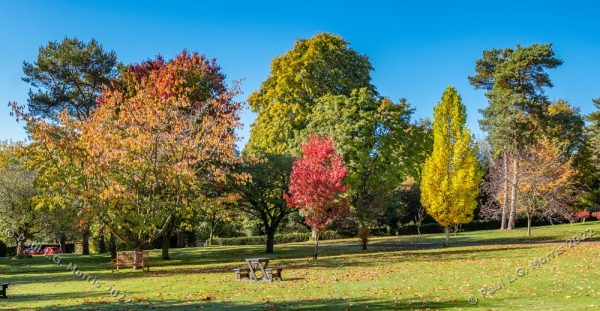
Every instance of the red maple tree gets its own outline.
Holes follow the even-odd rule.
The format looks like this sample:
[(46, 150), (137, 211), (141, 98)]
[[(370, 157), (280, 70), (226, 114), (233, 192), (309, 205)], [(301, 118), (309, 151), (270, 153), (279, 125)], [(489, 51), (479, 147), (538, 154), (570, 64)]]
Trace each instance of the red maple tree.
[(315, 239), (315, 248), (314, 259), (317, 259), (318, 243), (319, 236), (322, 231), (348, 209), (348, 204), (342, 194), (348, 189), (344, 182), (347, 172), (343, 158), (336, 151), (334, 141), (330, 138), (320, 138), (314, 135), (302, 146), (302, 158), (297, 159), (293, 164), (288, 193), (283, 195), (289, 206), (299, 208), (305, 217), (305, 223), (312, 228)]

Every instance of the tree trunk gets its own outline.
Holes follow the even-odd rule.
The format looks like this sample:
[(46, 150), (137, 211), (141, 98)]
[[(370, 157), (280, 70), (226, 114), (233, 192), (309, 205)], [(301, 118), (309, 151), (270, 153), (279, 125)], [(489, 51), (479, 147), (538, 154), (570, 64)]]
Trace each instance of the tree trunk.
[(273, 253), (274, 251), (274, 246), (275, 232), (272, 230), (267, 230), (266, 233), (267, 238), (266, 243), (266, 253)]
[(185, 242), (185, 233), (184, 231), (180, 229), (177, 234), (177, 247), (180, 248), (184, 248), (186, 243)]
[(317, 260), (318, 256), (318, 252), (319, 238), (320, 233), (315, 231), (313, 231), (313, 234), (315, 238), (315, 246), (313, 258), (315, 260)]
[(453, 233), (456, 238), (458, 232), (459, 226), (457, 225), (454, 226), (454, 231)]
[(169, 256), (170, 236), (170, 232), (166, 232), (163, 234), (162, 241), (162, 259), (165, 260), (170, 260)]
[(508, 225), (508, 229), (511, 230), (515, 228), (516, 220), (516, 199), (517, 195), (518, 177), (518, 159), (516, 155), (513, 159), (513, 178), (511, 188), (511, 194), (510, 211)]
[(16, 239), (17, 244), (16, 251), (16, 257), (19, 258), (24, 258), (25, 256), (25, 244), (26, 240), (24, 237), (24, 235), (18, 235)]
[(527, 229), (528, 236), (531, 236), (531, 230), (532, 220), (530, 215), (528, 215), (527, 218), (527, 227), (528, 231)]
[(111, 233), (109, 240), (109, 248), (111, 256), (111, 259), (116, 259), (117, 255), (117, 245), (115, 236), (112, 234)]
[(90, 231), (88, 227), (86, 226), (87, 227), (83, 229), (82, 234), (82, 255), (89, 255), (90, 253), (89, 241), (90, 237)]
[(445, 238), (444, 247), (447, 247), (449, 243), (450, 228), (448, 226), (446, 227), (445, 228)]
[(105, 253), (106, 253), (107, 249), (105, 239), (103, 233), (98, 239), (98, 253), (102, 254)]
[(60, 249), (64, 252), (66, 252), (66, 235), (63, 233), (61, 233), (59, 237), (59, 245)]
[(421, 235), (421, 231), (420, 230), (422, 225), (423, 219), (424, 221), (426, 211), (425, 210), (423, 206), (421, 205), (418, 210), (416, 219), (417, 231), (419, 235)]
[(213, 225), (210, 225), (209, 231), (209, 235), (208, 239), (206, 243), (207, 246), (212, 246), (212, 243), (214, 235), (214, 229)]
[(508, 156), (506, 152), (505, 152), (503, 156), (503, 182), (504, 180), (503, 195), (502, 209), (501, 220), (501, 230), (507, 229), (507, 225), (508, 199), (509, 174), (508, 165)]
[(364, 227), (360, 227), (362, 228), (359, 228), (359, 237), (361, 241), (361, 249), (363, 250), (367, 250), (368, 240), (369, 235), (370, 233), (370, 229)]

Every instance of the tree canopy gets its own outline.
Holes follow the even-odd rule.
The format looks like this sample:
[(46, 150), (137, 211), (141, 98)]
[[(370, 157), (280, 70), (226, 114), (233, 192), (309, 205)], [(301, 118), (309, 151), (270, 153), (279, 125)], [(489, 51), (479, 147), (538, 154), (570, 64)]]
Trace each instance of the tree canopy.
[(317, 259), (317, 251), (319, 235), (335, 220), (341, 216), (347, 209), (347, 202), (344, 195), (348, 187), (344, 183), (347, 173), (343, 157), (336, 152), (334, 141), (330, 138), (323, 138), (313, 135), (307, 142), (302, 145), (302, 158), (297, 159), (293, 164), (288, 193), (284, 197), (288, 205), (300, 209), (305, 218), (305, 222), (313, 229), (315, 240), (315, 248), (314, 259)]
[(23, 158), (19, 157), (16, 146), (0, 143), (0, 228), (5, 233), (10, 232), (17, 243), (17, 247), (16, 256), (25, 256), (25, 241), (30, 238), (41, 229), (41, 224), (37, 219), (43, 214), (36, 207), (34, 199), (36, 192), (34, 184), (35, 172), (27, 169), (24, 162)]
[(349, 190), (350, 202), (353, 213), (363, 231), (376, 226), (376, 221), (381, 214), (384, 203), (387, 198), (407, 176), (410, 160), (408, 160), (411, 153), (419, 149), (408, 150), (411, 129), (410, 118), (413, 111), (405, 100), (395, 104), (387, 98), (381, 98), (364, 88), (352, 91), (351, 96), (341, 95), (325, 95), (317, 101), (309, 122), (301, 137), (308, 137), (314, 133), (323, 136), (329, 136), (336, 142), (337, 150), (344, 158), (348, 172), (346, 180)]
[(239, 173), (249, 177), (247, 180), (237, 180), (233, 182), (234, 191), (239, 194), (240, 198), (236, 205), (238, 209), (260, 221), (267, 236), (266, 253), (272, 253), (274, 249), (274, 238), (277, 230), (280, 226), (294, 210), (285, 202), (284, 195), (288, 188), (292, 166), (293, 158), (287, 155), (269, 154), (264, 154), (259, 157), (252, 157), (243, 159), (239, 165)]
[(374, 92), (375, 88), (371, 84), (370, 72), (372, 67), (367, 57), (362, 55), (350, 48), (348, 43), (339, 36), (326, 33), (321, 33), (309, 39), (298, 40), (290, 51), (272, 61), (270, 74), (257, 90), (249, 96), (248, 102), (253, 111), (257, 113), (256, 119), (251, 128), (251, 137), (245, 149), (250, 152), (255, 151), (295, 154), (299, 150), (297, 137), (310, 120), (310, 115), (317, 100), (321, 97), (327, 95), (350, 95), (353, 89), (366, 88)]
[(469, 77), (471, 84), (478, 89), (484, 89), (489, 100), (489, 106), (480, 111), (484, 117), (480, 122), (482, 129), (488, 133), (488, 139), (497, 153), (520, 148), (531, 142), (536, 135), (536, 126), (544, 116), (548, 102), (543, 89), (553, 85), (546, 70), (561, 66), (562, 60), (556, 58), (551, 44), (535, 44), (527, 47), (517, 45), (516, 49), (508, 48), (487, 50), (483, 52), (483, 57), (476, 62), (476, 75)]
[(473, 213), (477, 205), (477, 199), (481, 177), (481, 173), (475, 154), (475, 147), (469, 130), (466, 126), (466, 110), (455, 88), (449, 86), (444, 93), (441, 100), (434, 110), (433, 133), (433, 153), (425, 162), (421, 186), (421, 201), (428, 213), (442, 226), (446, 228), (446, 242), (447, 244), (449, 227), (470, 222), (473, 218)]
[(65, 37), (61, 42), (51, 41), (45, 46), (40, 47), (37, 60), (32, 63), (24, 62), (23, 69), (24, 75), (23, 80), (31, 84), (36, 90), (29, 90), (28, 110), (35, 116), (45, 118), (56, 119), (59, 113), (66, 109), (70, 116), (79, 119), (84, 119), (90, 116), (97, 103), (96, 99), (101, 95), (103, 86), (108, 85), (111, 78), (115, 77), (117, 63), (115, 51), (104, 51), (101, 45), (93, 39), (86, 43), (76, 38)]

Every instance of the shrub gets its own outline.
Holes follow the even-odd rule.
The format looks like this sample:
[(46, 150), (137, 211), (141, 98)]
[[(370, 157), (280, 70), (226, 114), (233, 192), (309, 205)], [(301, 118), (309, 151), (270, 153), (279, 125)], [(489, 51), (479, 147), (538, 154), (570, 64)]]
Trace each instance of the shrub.
[(584, 210), (576, 213), (575, 216), (576, 218), (582, 220), (584, 223), (586, 219), (590, 217), (590, 212), (586, 210)]
[[(213, 238), (213, 245), (217, 245), (221, 246), (228, 245), (262, 245), (266, 244), (267, 237), (263, 235), (264, 236), (250, 236), (246, 237), (226, 238)], [(312, 233), (307, 232), (305, 233), (297, 233), (275, 234), (275, 244), (291, 243), (298, 242), (304, 242), (312, 240)], [(330, 240), (343, 238), (334, 231), (326, 231), (320, 234), (320, 240)]]
[(599, 221), (600, 219), (600, 212), (595, 212), (591, 214), (591, 216), (597, 218)]

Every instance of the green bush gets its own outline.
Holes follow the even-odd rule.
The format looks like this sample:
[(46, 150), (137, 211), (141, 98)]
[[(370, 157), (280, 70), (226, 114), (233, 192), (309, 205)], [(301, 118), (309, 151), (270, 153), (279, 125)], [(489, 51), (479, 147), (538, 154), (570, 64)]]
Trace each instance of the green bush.
[[(250, 236), (246, 237), (226, 238), (213, 238), (213, 245), (217, 245), (221, 246), (228, 245), (265, 245), (268, 237), (264, 236)], [(305, 233), (297, 233), (275, 234), (275, 244), (291, 243), (298, 242), (303, 242), (310, 241), (312, 237), (312, 233), (309, 232)], [(320, 240), (330, 240), (343, 238), (334, 231), (325, 231), (320, 235)]]

